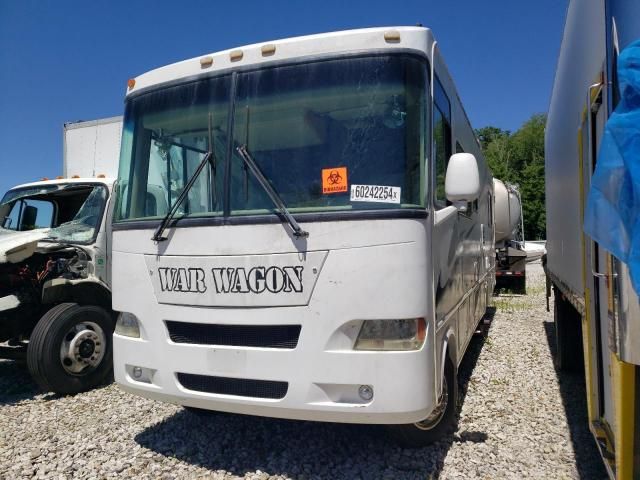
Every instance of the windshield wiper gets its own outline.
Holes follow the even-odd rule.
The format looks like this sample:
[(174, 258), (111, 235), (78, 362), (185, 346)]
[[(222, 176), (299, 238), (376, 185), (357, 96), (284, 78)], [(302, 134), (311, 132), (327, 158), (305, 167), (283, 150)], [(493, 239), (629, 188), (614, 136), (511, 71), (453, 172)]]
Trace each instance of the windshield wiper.
[(209, 114), (208, 123), (209, 149), (171, 208), (167, 213), (157, 228), (151, 240), (158, 242), (167, 240), (167, 237), (163, 237), (162, 235), (167, 226), (176, 213), (178, 209), (187, 196), (190, 190), (207, 163), (211, 164), (213, 175), (215, 175), (215, 158), (213, 153), (212, 132), (212, 121), (211, 114)]
[(288, 210), (280, 196), (264, 175), (247, 149), (247, 145), (241, 145), (236, 148), (236, 150), (245, 163), (246, 165), (256, 178), (261, 186), (270, 198), (274, 204), (280, 211), (289, 223), (296, 237), (308, 237), (309, 233), (303, 230)]

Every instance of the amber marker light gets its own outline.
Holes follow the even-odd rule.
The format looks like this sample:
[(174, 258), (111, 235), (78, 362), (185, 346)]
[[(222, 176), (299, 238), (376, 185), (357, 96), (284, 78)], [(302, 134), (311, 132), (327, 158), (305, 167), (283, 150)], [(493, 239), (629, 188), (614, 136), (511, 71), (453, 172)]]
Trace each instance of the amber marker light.
[(134, 88), (136, 83), (135, 79), (132, 78), (127, 81), (127, 86), (129, 90), (133, 89)]
[(276, 50), (276, 46), (273, 44), (268, 44), (263, 46), (262, 45), (261, 50), (262, 56), (270, 56), (275, 54)]
[(384, 38), (387, 43), (399, 43), (401, 39), (399, 30), (389, 30), (384, 32)]
[(201, 68), (208, 68), (212, 66), (213, 64), (213, 57), (209, 56), (204, 57), (200, 58), (200, 62)]

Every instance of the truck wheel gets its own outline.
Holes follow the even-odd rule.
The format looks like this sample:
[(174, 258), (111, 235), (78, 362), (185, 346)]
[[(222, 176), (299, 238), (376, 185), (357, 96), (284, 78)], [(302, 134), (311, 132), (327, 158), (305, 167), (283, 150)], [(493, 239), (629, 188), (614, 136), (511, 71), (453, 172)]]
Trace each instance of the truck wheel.
[(31, 335), (27, 350), (27, 366), (36, 383), (44, 390), (62, 394), (73, 394), (91, 389), (103, 382), (112, 371), (112, 336), (114, 325), (110, 314), (101, 307), (90, 305), (80, 305), (73, 303), (63, 303), (52, 308), (39, 320)]
[(554, 298), (554, 318), (556, 342), (556, 351), (555, 362), (558, 369), (562, 371), (577, 371), (582, 368), (583, 364), (582, 336), (581, 325), (581, 316), (556, 288)]
[(439, 400), (438, 404), (430, 415), (425, 419), (419, 422), (413, 424), (391, 425), (387, 426), (390, 433), (401, 446), (409, 448), (416, 448), (423, 447), (442, 439), (447, 434), (453, 432), (455, 424), (455, 417), (457, 401), (457, 376), (451, 360), (447, 357), (444, 373), (442, 393)]

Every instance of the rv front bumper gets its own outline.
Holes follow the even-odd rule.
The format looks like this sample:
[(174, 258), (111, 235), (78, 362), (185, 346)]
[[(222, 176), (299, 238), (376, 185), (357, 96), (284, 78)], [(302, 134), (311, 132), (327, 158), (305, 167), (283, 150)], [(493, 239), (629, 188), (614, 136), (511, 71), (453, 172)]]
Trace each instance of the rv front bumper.
[[(275, 351), (271, 349), (184, 345), (173, 344), (165, 345), (161, 352), (149, 342), (116, 335), (114, 337), (114, 360), (116, 381), (126, 391), (156, 400), (193, 407), (234, 413), (293, 419), (354, 423), (396, 424), (417, 422), (425, 418), (432, 410), (434, 394), (428, 386), (434, 383), (427, 378), (428, 355), (426, 351), (398, 352), (321, 352), (310, 361), (304, 361), (309, 355), (302, 356), (297, 350)], [(224, 393), (210, 393), (203, 390), (221, 388)]]

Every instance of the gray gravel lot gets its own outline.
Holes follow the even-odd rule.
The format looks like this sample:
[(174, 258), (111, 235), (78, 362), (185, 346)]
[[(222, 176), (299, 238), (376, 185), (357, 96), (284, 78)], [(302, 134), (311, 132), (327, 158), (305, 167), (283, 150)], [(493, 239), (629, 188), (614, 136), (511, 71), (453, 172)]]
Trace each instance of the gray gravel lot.
[(402, 449), (390, 442), (379, 427), (290, 421), (216, 413), (204, 419), (175, 406), (159, 403), (126, 394), (113, 385), (70, 398), (39, 393), (21, 363), (0, 360), (0, 478), (173, 478), (320, 479), (531, 478), (571, 478), (598, 479), (607, 477), (587, 427), (583, 380), (580, 375), (558, 377), (552, 362), (553, 336), (552, 314), (545, 311), (543, 271), (539, 264), (529, 265), (529, 293), (526, 297), (503, 295), (495, 298), (495, 317), (487, 338), (474, 338), (460, 371), (460, 416), (456, 432), (431, 447), (415, 450)]

